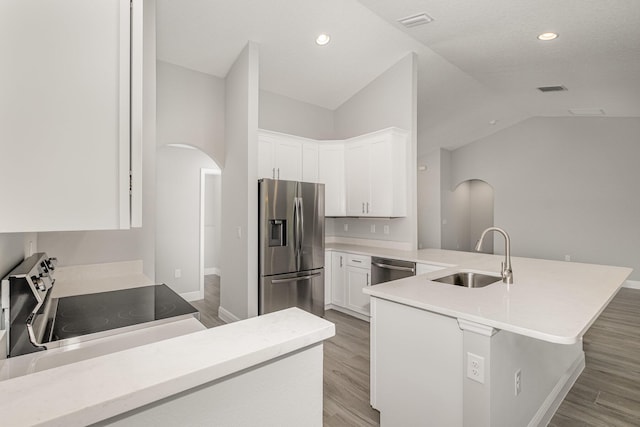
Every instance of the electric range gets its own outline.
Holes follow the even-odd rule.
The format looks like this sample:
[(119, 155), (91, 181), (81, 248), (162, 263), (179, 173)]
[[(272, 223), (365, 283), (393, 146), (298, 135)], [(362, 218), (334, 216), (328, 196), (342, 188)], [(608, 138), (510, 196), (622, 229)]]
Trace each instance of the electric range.
[(55, 258), (50, 258), (44, 253), (37, 253), (26, 259), (6, 276), (2, 281), (2, 328), (7, 330), (7, 356), (12, 357), (96, 339), (121, 333), (193, 317), (199, 318), (199, 313), (193, 306), (164, 284), (58, 298), (51, 298), (51, 292), (55, 282), (54, 274), (56, 263)]

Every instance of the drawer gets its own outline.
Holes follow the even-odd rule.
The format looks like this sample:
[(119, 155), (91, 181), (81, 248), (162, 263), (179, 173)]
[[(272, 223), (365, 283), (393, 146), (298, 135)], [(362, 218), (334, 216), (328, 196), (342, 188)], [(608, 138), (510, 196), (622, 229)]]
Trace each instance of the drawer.
[(347, 265), (349, 266), (370, 269), (371, 267), (371, 257), (369, 256), (361, 255), (347, 254)]

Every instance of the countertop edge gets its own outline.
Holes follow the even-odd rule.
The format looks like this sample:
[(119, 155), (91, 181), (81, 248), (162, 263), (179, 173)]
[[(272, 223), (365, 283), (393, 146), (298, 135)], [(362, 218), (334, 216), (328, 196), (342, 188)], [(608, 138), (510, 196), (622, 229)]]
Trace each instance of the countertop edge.
[(87, 425), (115, 416), (194, 387), (217, 380), (276, 358), (319, 343), (335, 335), (335, 324), (295, 308), (285, 310), (218, 327), (173, 338), (0, 382), (0, 411), (3, 415), (3, 421), (11, 425)]

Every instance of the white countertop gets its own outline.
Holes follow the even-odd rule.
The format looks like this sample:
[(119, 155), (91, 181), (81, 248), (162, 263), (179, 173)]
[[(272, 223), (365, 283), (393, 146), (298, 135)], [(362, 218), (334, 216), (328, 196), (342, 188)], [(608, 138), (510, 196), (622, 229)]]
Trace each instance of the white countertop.
[(336, 330), (332, 323), (296, 308), (291, 308), (278, 312), (97, 357), (0, 382), (0, 410), (3, 425), (63, 425), (67, 426), (88, 425), (240, 371), (286, 354), (318, 343), (333, 336)]
[(375, 256), (381, 256), (443, 266), (447, 269), (364, 288), (364, 292), (369, 295), (445, 315), (555, 343), (570, 344), (578, 342), (593, 322), (604, 309), (630, 274), (631, 268), (512, 257), (514, 282), (511, 286), (500, 282), (481, 288), (471, 289), (430, 281), (460, 270), (470, 270), (496, 275), (505, 256), (432, 249), (413, 251), (400, 251), (352, 245), (330, 244), (326, 249)]

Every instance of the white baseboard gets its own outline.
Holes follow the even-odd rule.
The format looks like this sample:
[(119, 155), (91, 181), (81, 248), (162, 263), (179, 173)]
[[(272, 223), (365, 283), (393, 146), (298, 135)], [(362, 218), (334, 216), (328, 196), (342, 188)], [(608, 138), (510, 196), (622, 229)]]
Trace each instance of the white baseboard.
[(367, 322), (370, 322), (370, 316), (365, 315), (351, 310), (340, 306), (337, 306), (332, 304), (329, 304), (325, 305), (325, 310), (327, 310), (331, 309), (351, 316)]
[(195, 301), (204, 299), (204, 291), (193, 291), (195, 292), (190, 292), (182, 293), (179, 295), (187, 301)]
[(218, 317), (226, 323), (232, 323), (241, 320), (240, 318), (239, 318), (229, 311), (225, 309), (221, 306), (219, 306), (218, 313)]
[(564, 374), (558, 381), (553, 389), (536, 413), (528, 425), (528, 427), (542, 427), (547, 426), (561, 404), (579, 376), (585, 368), (585, 355), (583, 351), (579, 356)]
[(631, 280), (627, 280), (623, 285), (622, 287), (627, 288), (636, 289), (640, 289), (640, 281)]
[(207, 275), (216, 275), (220, 276), (220, 269), (217, 267), (211, 267), (209, 268), (205, 268), (204, 270), (204, 274)]

